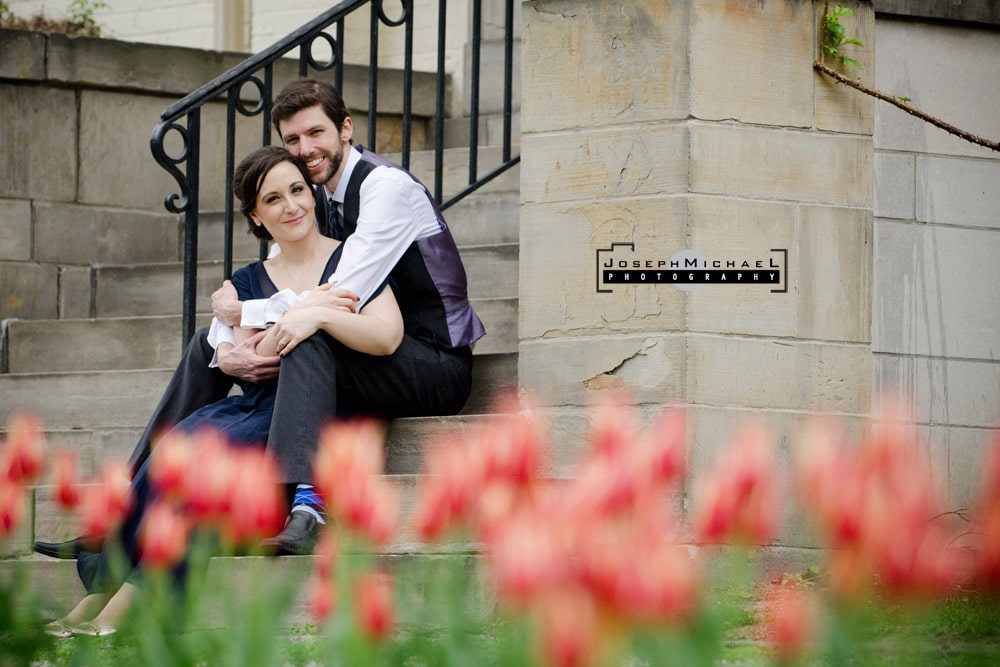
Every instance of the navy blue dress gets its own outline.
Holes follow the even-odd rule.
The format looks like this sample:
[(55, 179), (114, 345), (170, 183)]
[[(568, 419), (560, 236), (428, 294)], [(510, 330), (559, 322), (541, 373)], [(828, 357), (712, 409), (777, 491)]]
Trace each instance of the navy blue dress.
[[(238, 381), (242, 394), (229, 396), (199, 409), (177, 424), (171, 432), (179, 430), (185, 433), (192, 433), (201, 428), (210, 428), (222, 434), (235, 446), (265, 447), (276, 397), (277, 379), (260, 383)], [(120, 543), (108, 538), (104, 551), (97, 553), (81, 552), (77, 559), (78, 573), (88, 593), (107, 592), (117, 587), (123, 580), (138, 584), (138, 536), (145, 509), (150, 503), (153, 493), (148, 480), (148, 468), (155, 455), (148, 457), (132, 479), (133, 503), (119, 530)], [(265, 271), (262, 261), (258, 261), (236, 271), (231, 278), (240, 300), (268, 298), (279, 291)], [(109, 550), (117, 544), (128, 560), (131, 571), (115, 575), (110, 566), (112, 560)], [(332, 253), (322, 274), (322, 282), (326, 282), (338, 265), (341, 255), (342, 243)], [(184, 563), (173, 573), (178, 581), (184, 576), (185, 568)], [(372, 298), (381, 293), (387, 283), (383, 283), (375, 292)]]

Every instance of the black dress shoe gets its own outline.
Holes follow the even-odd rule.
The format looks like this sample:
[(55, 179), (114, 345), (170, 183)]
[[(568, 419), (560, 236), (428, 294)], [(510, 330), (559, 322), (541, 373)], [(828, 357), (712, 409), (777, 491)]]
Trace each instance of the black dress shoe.
[(261, 542), (261, 547), (266, 554), (275, 555), (304, 555), (311, 554), (318, 538), (320, 527), (318, 520), (311, 513), (302, 511), (294, 511), (289, 516), (281, 533), (274, 537), (266, 539)]
[(78, 537), (64, 542), (54, 543), (38, 541), (34, 542), (34, 551), (40, 554), (61, 559), (76, 559), (78, 555), (81, 551), (99, 551), (103, 548), (104, 536), (91, 538)]

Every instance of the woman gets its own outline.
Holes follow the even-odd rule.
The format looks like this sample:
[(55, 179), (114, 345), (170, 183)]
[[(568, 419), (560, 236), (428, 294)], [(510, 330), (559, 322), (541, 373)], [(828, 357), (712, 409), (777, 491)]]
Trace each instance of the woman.
[[(391, 355), (398, 347), (403, 335), (402, 317), (390, 287), (384, 284), (356, 313), (322, 306), (319, 299), (310, 299), (306, 292), (327, 280), (339, 263), (341, 242), (321, 235), (315, 222), (315, 201), (306, 166), (280, 147), (266, 147), (249, 154), (234, 173), (234, 190), (252, 235), (279, 244), (281, 252), (271, 259), (251, 264), (234, 273), (232, 280), (241, 300), (277, 297), (274, 302), (289, 304), (282, 319), (285, 331), (293, 333), (296, 341), (322, 330), (352, 350), (374, 355)], [(143, 518), (152, 496), (147, 473), (155, 454), (139, 469), (132, 482), (134, 502), (119, 531), (119, 540), (108, 540), (101, 553), (81, 553), (77, 560), (78, 571), (88, 594), (69, 614), (45, 627), (47, 633), (66, 638), (74, 634), (101, 635), (113, 633), (131, 604), (142, 567), (137, 541)], [(235, 445), (263, 447), (268, 435), (276, 391), (276, 381), (257, 383), (241, 382), (242, 393), (201, 408), (174, 428), (186, 433), (210, 426)], [(277, 340), (272, 327), (255, 343), (261, 356), (286, 355), (295, 347), (286, 340)], [(112, 574), (113, 549), (123, 551), (131, 569), (123, 582)], [(235, 329), (237, 343), (260, 334), (260, 330)], [(183, 576), (183, 567), (176, 574)]]

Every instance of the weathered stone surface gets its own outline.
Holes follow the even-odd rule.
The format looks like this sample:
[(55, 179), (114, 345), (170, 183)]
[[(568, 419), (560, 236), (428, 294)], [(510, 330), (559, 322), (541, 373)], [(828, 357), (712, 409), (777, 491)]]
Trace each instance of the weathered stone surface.
[(14, 374), (0, 374), (0, 414), (2, 423), (13, 413), (24, 410), (38, 416), (48, 429), (87, 429), (93, 427), (95, 415), (100, 415), (101, 428), (144, 427), (148, 420), (170, 378), (171, 370), (92, 372), (18, 375)]
[(54, 266), (23, 262), (0, 262), (0, 320), (11, 318), (32, 319), (55, 318), (58, 313), (58, 269)]
[(37, 81), (43, 79), (45, 75), (45, 36), (41, 33), (22, 30), (0, 30), (0, 79), (32, 80)]
[[(574, 127), (591, 127), (684, 118), (688, 115), (689, 86), (686, 61), (688, 12), (681, 3), (629, 1), (583, 5), (547, 2), (525, 5), (522, 49), (533, 56), (524, 60), (521, 82), (523, 99), (532, 101), (522, 105), (522, 126), (525, 134)], [(573, 113), (566, 113), (569, 100), (582, 100), (573, 106)]]
[(92, 272), (90, 267), (59, 267), (59, 319), (65, 319), (86, 318), (91, 316), (92, 286)]
[[(875, 98), (847, 86), (838, 83), (824, 74), (818, 73), (810, 69), (815, 83), (816, 128), (820, 130), (865, 135), (873, 134), (876, 103)], [(847, 68), (837, 59), (824, 55), (821, 62), (870, 87), (876, 84), (876, 59), (875, 16), (870, 2), (853, 0), (837, 4), (854, 10), (854, 16), (841, 18), (847, 37), (860, 40), (864, 46), (844, 45), (839, 49), (842, 54), (859, 62), (862, 69)], [(824, 13), (829, 6), (824, 3), (812, 3), (816, 10), (816, 33), (817, 44), (809, 63), (818, 58), (824, 33)]]
[(801, 206), (796, 277), (798, 307), (796, 337), (810, 339), (870, 343), (873, 282), (873, 219), (870, 209)]
[[(79, 202), (83, 203), (164, 212), (164, 198), (169, 194), (180, 194), (179, 185), (154, 161), (149, 148), (150, 134), (164, 106), (164, 99), (150, 95), (141, 95), (95, 91), (83, 91), (80, 96), (80, 164), (101, 164), (101, 170), (85, 170), (81, 173)], [(225, 178), (225, 105), (209, 103), (201, 112), (200, 183), (200, 209), (220, 210), (224, 208)], [(260, 145), (261, 117), (244, 118), (238, 114), (235, 153), (237, 161)], [(165, 141), (167, 153), (175, 158), (183, 153), (178, 132), (170, 132)]]
[(974, 429), (954, 427), (931, 427), (931, 441), (943, 443), (947, 450), (947, 465), (942, 467), (941, 472), (947, 472), (947, 495), (943, 499), (946, 504), (946, 509), (970, 508), (975, 506), (977, 500), (981, 500), (986, 483), (983, 478), (987, 468), (988, 457), (995, 454), (994, 447), (995, 431), (991, 429)]
[[(704, 120), (735, 120), (748, 123), (800, 127), (813, 127), (813, 75), (808, 65), (816, 58), (812, 31), (814, 15), (812, 3), (796, 2), (749, 3), (696, 0), (691, 5), (692, 20), (689, 32), (691, 94), (692, 116)], [(767, 48), (761, 48), (761, 35), (766, 35)], [(637, 65), (645, 72), (648, 65)], [(723, 52), (731, 56), (720, 57)]]
[(1000, 229), (1000, 206), (997, 201), (997, 194), (1000, 190), (1000, 160), (971, 160), (932, 156), (921, 156), (916, 159), (916, 217), (918, 221)]
[(8, 199), (0, 199), (0, 261), (31, 261), (31, 237), (32, 223), (31, 206), (29, 200)]
[(682, 326), (684, 316), (681, 292), (670, 285), (614, 285), (609, 293), (598, 293), (598, 251), (611, 248), (613, 243), (635, 242), (635, 254), (615, 250), (614, 257), (668, 259), (685, 246), (686, 212), (684, 198), (657, 197), (627, 200), (589, 201), (548, 206), (527, 204), (522, 208), (520, 304), (521, 302), (521, 339), (566, 335), (584, 335), (588, 333), (675, 330)]
[(881, 353), (956, 357), (991, 361), (997, 358), (1000, 335), (1000, 299), (996, 287), (1000, 282), (1000, 268), (996, 261), (1000, 248), (1000, 235), (997, 231), (940, 227), (880, 220), (875, 237), (875, 301), (873, 305), (873, 350)]
[(100, 207), (40, 203), (35, 204), (35, 227), (34, 250), (37, 261), (70, 264), (102, 264), (179, 261), (180, 229), (175, 216), (171, 214)]
[[(766, 268), (773, 261), (782, 267), (789, 293), (773, 293), (771, 289), (780, 289), (782, 285), (704, 285), (687, 293), (687, 328), (694, 331), (779, 336), (794, 336), (798, 326), (798, 286), (801, 279), (799, 263), (800, 249), (796, 220), (798, 208), (790, 204), (711, 197), (690, 197), (689, 202), (689, 246), (710, 262), (749, 262), (755, 268), (757, 262), (763, 262)], [(786, 273), (781, 253), (771, 252), (775, 248), (786, 249), (789, 266)]]
[(697, 123), (690, 124), (691, 148), (690, 188), (692, 192), (853, 206), (870, 207), (872, 196), (872, 144), (870, 138), (721, 124)]
[[(1000, 60), (1000, 43), (994, 30), (983, 30), (970, 27), (921, 24), (881, 17), (876, 26), (878, 62), (875, 86), (888, 94), (909, 97), (913, 106), (952, 125), (994, 141), (1000, 136), (1000, 115), (994, 111), (1000, 107), (1000, 88), (996, 81), (997, 64)], [(891, 105), (879, 103), (875, 109), (876, 148), (882, 149), (971, 156), (996, 159), (997, 153), (952, 135)]]
[(636, 403), (655, 403), (680, 400), (684, 393), (685, 351), (685, 337), (678, 334), (620, 334), (522, 341), (519, 350), (518, 378), (521, 386), (538, 399), (540, 405), (582, 405), (590, 397), (608, 391), (627, 390)]
[[(895, 355), (875, 354), (873, 360), (873, 390), (875, 398), (885, 394), (901, 393), (911, 401), (909, 419), (921, 423), (995, 429), (997, 416), (1000, 412), (1000, 394), (996, 389), (1000, 384), (1000, 367), (993, 361), (933, 358)], [(873, 400), (873, 410), (879, 405)]]
[(915, 219), (915, 158), (911, 155), (891, 153), (876, 151), (874, 155), (874, 216), (881, 218), (894, 218), (910, 220)]
[(12, 85), (0, 82), (0, 116), (6, 119), (0, 126), (0, 146), (2, 150), (0, 162), (0, 196), (23, 199), (35, 198), (70, 202), (76, 197), (77, 171), (76, 149), (78, 128), (77, 121), (76, 95), (74, 91), (48, 87)]
[(639, 127), (583, 130), (572, 134), (529, 135), (522, 138), (521, 191), (522, 202), (551, 202), (571, 200), (672, 194), (686, 191), (688, 184), (688, 131), (685, 125), (664, 124)]
[(692, 403), (731, 407), (836, 411), (856, 414), (867, 413), (870, 404), (871, 350), (865, 345), (815, 343), (781, 339), (761, 339), (689, 334), (687, 352), (687, 398)]

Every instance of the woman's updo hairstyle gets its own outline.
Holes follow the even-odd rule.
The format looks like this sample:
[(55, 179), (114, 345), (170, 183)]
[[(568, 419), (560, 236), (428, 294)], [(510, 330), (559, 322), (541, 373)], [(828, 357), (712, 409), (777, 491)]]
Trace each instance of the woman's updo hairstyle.
[(272, 240), (272, 236), (263, 225), (257, 225), (250, 216), (254, 210), (262, 182), (271, 169), (282, 162), (288, 162), (297, 167), (306, 184), (312, 184), (305, 164), (282, 147), (276, 146), (266, 146), (249, 153), (236, 168), (233, 179), (233, 194), (241, 203), (240, 210), (247, 220), (248, 233), (264, 241)]

